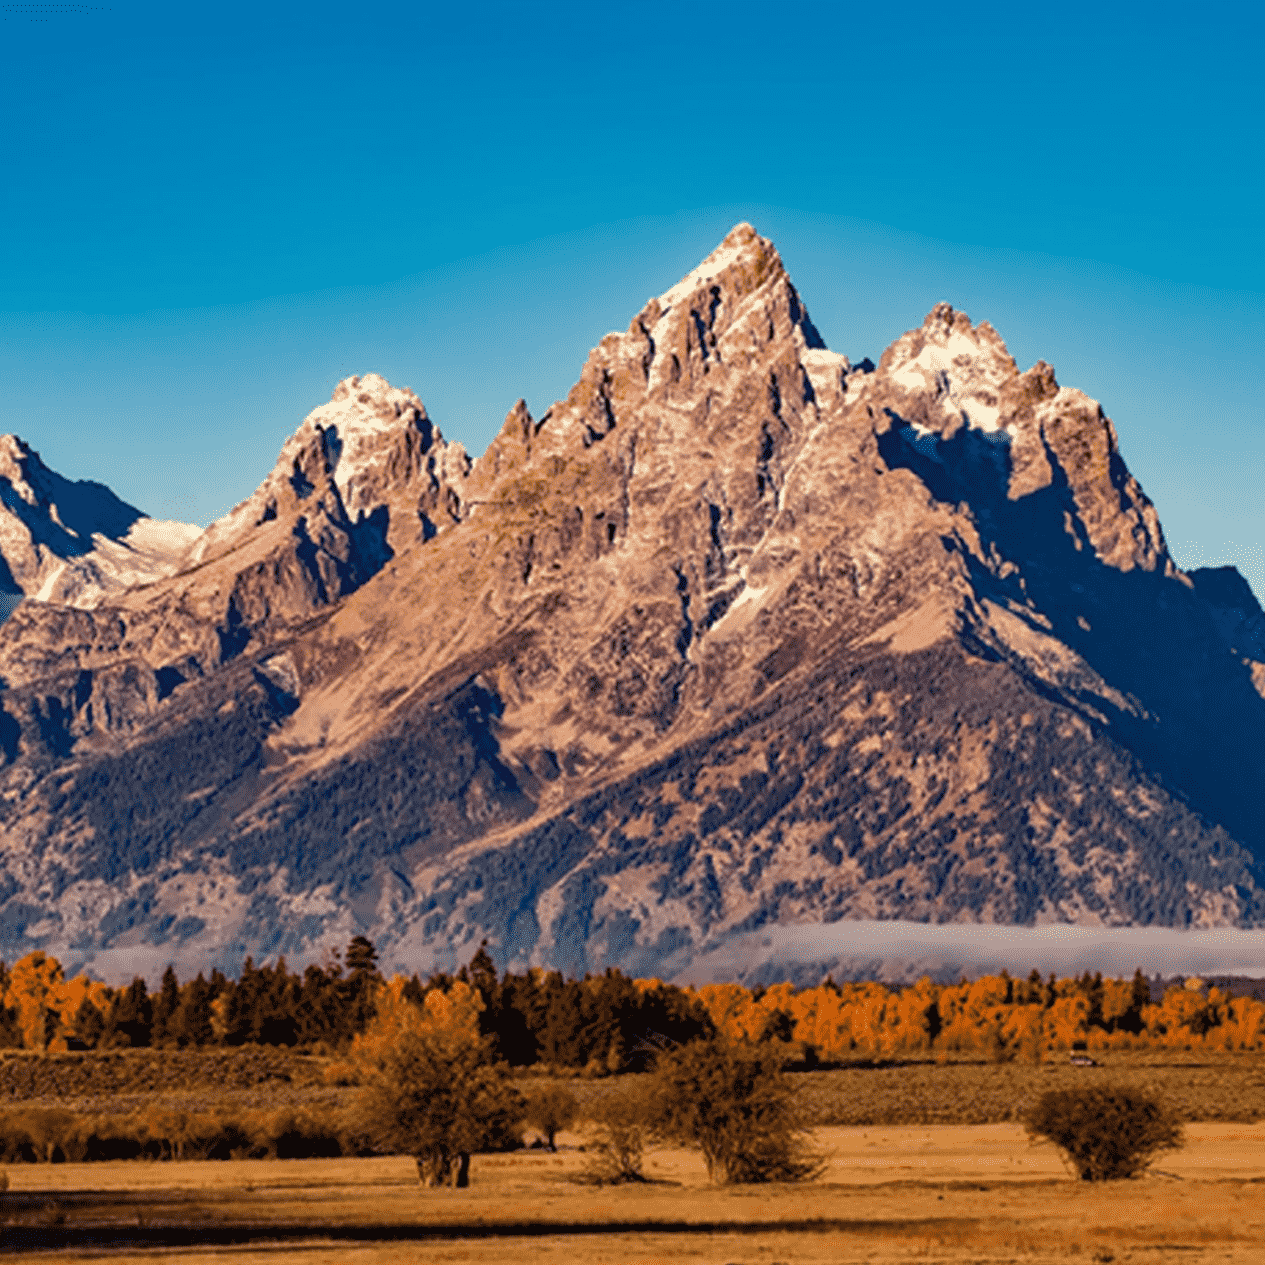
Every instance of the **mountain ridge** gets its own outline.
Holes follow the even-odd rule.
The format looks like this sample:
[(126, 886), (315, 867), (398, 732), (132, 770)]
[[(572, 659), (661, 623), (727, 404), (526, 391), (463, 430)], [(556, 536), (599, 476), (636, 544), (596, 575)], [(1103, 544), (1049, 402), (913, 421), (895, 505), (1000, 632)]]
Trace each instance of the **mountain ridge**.
[(1265, 851), (1265, 818), (1242, 788), (1259, 784), (1265, 704), (1261, 609), (1229, 573), (1180, 572), (1102, 409), (1040, 363), (1021, 373), (993, 328), (940, 305), (870, 365), (826, 350), (772, 244), (740, 224), (707, 260), (592, 350), (571, 393), (536, 420), (520, 400), (480, 459), (444, 441), (416, 397), (371, 376), (349, 379), (297, 430), (259, 490), (195, 544), (196, 565), (88, 612), (26, 602), (0, 630), (5, 852), (0, 946), (64, 945), (86, 962), (154, 952), (201, 963), (277, 953), (315, 957), (350, 932), (371, 932), (389, 961), (448, 964), (487, 935), (500, 962), (654, 971), (767, 924), (875, 917), (1032, 923), (1253, 925), (1263, 918), (1256, 868)]

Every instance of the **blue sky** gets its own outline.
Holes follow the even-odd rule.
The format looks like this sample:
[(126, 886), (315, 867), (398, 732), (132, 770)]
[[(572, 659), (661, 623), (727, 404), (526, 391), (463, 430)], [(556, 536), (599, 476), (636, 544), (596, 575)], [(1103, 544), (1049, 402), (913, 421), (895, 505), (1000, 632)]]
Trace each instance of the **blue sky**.
[(416, 390), (445, 432), (480, 453), (520, 394), (538, 414), (570, 387), (589, 347), (691, 267), (741, 218), (775, 240), (829, 345), (856, 358), (877, 353), (942, 298), (999, 328), (1023, 368), (1040, 357), (1105, 405), (1183, 565), (1234, 560), (1265, 596), (1264, 274), (1258, 6), (1220, 5), (661, 5), (505, 5), (0, 5), (0, 430), (22, 434), (64, 475), (100, 479), (147, 512), (206, 523), (253, 490), (293, 427), (347, 374), (373, 370)]

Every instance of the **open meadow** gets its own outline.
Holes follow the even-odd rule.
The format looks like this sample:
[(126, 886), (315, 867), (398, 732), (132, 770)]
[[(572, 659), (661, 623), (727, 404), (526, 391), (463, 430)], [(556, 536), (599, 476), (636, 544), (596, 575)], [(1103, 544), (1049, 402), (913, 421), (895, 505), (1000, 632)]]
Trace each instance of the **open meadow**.
[[(469, 1189), (422, 1189), (412, 1159), (394, 1156), (73, 1163), (9, 1163), (0, 1204), (0, 1254), (39, 1251), (46, 1261), (229, 1260), (252, 1263), (401, 1262), (610, 1262), (818, 1263), (852, 1261), (1026, 1262), (1253, 1263), (1265, 1260), (1265, 1060), (1258, 1054), (1132, 1051), (1110, 1054), (1100, 1066), (943, 1059), (796, 1073), (790, 1078), (814, 1148), (826, 1162), (820, 1178), (802, 1185), (712, 1186), (699, 1152), (659, 1146), (646, 1151), (643, 1183), (599, 1186), (580, 1181), (593, 1156), (585, 1126), (560, 1134), (557, 1154), (540, 1148), (474, 1156)], [(335, 1060), (274, 1050), (172, 1052), (136, 1050), (36, 1056), (15, 1052), (0, 1059), (0, 1109), (12, 1113), (53, 1108), (103, 1118), (183, 1110), (305, 1109), (323, 1116), (354, 1111), (359, 1087), (346, 1083)], [(1134, 1086), (1168, 1102), (1186, 1123), (1187, 1146), (1160, 1156), (1147, 1177), (1094, 1185), (1073, 1179), (1053, 1145), (1031, 1141), (1017, 1120), (1042, 1091), (1090, 1085)], [(586, 1113), (635, 1077), (565, 1078)], [(551, 1079), (539, 1074), (519, 1077), (525, 1092)]]
[(1265, 1258), (1265, 1124), (1190, 1124), (1186, 1149), (1162, 1157), (1151, 1175), (1130, 1183), (1088, 1184), (1071, 1179), (1051, 1145), (1031, 1143), (1019, 1125), (820, 1128), (813, 1143), (829, 1162), (822, 1176), (808, 1186), (711, 1187), (697, 1152), (663, 1148), (647, 1153), (646, 1183), (598, 1188), (576, 1182), (586, 1162), (580, 1134), (563, 1135), (558, 1154), (537, 1150), (475, 1157), (469, 1189), (419, 1189), (412, 1161), (403, 1158), (12, 1166), (4, 1213), (3, 1251), (45, 1250), (47, 1261), (81, 1261), (108, 1251), (111, 1261), (231, 1259), (240, 1262), (465, 1262), (719, 1262), (1032, 1262), (1258, 1262)]

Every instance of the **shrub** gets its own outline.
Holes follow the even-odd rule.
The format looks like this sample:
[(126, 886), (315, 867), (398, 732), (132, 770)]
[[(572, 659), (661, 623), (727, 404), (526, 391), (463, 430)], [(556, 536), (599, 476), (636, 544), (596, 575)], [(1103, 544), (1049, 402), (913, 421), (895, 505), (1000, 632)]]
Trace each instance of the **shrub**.
[(1045, 1137), (1061, 1149), (1081, 1179), (1089, 1181), (1114, 1180), (1134, 1177), (1146, 1169), (1157, 1152), (1182, 1146), (1184, 1139), (1178, 1120), (1168, 1108), (1143, 1093), (1121, 1088), (1097, 1087), (1049, 1091), (1042, 1095), (1023, 1120), (1029, 1135)]
[(701, 1147), (711, 1180), (723, 1183), (747, 1183), (806, 1180), (819, 1174), (822, 1164), (806, 1147), (806, 1133), (793, 1106), (791, 1089), (780, 1067), (780, 1053), (766, 1046), (717, 1038), (699, 1040), (661, 1055), (656, 1065), (652, 1090), (657, 1128), (667, 1138)]
[(519, 1129), (526, 1103), (509, 1081), (507, 1065), (492, 1060), (485, 1042), (466, 1038), (405, 1032), (391, 1049), (379, 1052), (377, 1069), (362, 1101), (364, 1123), (381, 1147), (415, 1157), (420, 1179), (426, 1186), (442, 1184), (467, 1185), (470, 1154), (479, 1150), (509, 1149), (522, 1144)]
[(558, 1132), (569, 1128), (576, 1120), (578, 1113), (578, 1102), (574, 1094), (564, 1086), (547, 1084), (533, 1090), (528, 1096), (525, 1123), (545, 1136), (550, 1150), (556, 1151), (555, 1137)]
[(642, 1169), (645, 1147), (653, 1132), (653, 1111), (644, 1087), (624, 1088), (600, 1099), (592, 1108), (588, 1148), (591, 1155), (580, 1177), (581, 1181), (598, 1184), (618, 1184), (645, 1180)]

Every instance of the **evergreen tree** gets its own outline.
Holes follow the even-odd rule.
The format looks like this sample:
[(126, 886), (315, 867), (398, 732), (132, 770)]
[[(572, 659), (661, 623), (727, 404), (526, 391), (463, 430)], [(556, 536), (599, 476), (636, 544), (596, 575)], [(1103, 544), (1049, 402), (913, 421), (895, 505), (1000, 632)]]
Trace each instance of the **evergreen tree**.
[(225, 1045), (238, 1046), (251, 1040), (255, 1022), (261, 982), (252, 957), (247, 955), (237, 982), (226, 986), (227, 1004), (224, 1016), (224, 1030), (223, 1041)]
[(564, 980), (560, 972), (554, 971), (546, 975), (542, 990), (544, 1003), (543, 1030), (537, 1034), (542, 1061), (559, 1066), (584, 1066), (584, 1044), (581, 1039), (583, 1023), (579, 985), (574, 981)]
[(18, 1010), (14, 1007), (4, 1005), (3, 1000), (9, 991), (10, 973), (5, 963), (0, 960), (0, 1048), (20, 1048), (22, 1043), (21, 1029), (19, 1021)]
[(514, 976), (507, 973), (495, 992), (493, 1003), (480, 1018), (482, 1032), (490, 1038), (496, 1056), (515, 1066), (527, 1066), (536, 1062), (540, 1048), (533, 1021), (537, 1013), (535, 982), (530, 975)]
[(159, 993), (153, 1008), (153, 1023), (151, 1041), (154, 1046), (162, 1046), (175, 1044), (174, 1035), (171, 1030), (175, 1015), (180, 1003), (180, 994), (178, 982), (173, 966), (169, 964), (163, 975)]
[(106, 1026), (106, 1019), (102, 1012), (88, 997), (84, 997), (73, 1017), (69, 1033), (87, 1049), (96, 1049), (101, 1042)]
[(495, 964), (487, 951), (488, 941), (485, 939), (467, 967), (459, 973), (459, 978), (477, 988), (486, 1007), (493, 1001), (498, 981)]
[(197, 977), (185, 985), (181, 991), (179, 1005), (168, 1025), (169, 1038), (182, 1048), (209, 1046), (213, 1041), (211, 1004), (214, 997), (213, 989), (200, 972)]
[(280, 957), (270, 972), (266, 967), (261, 974), (261, 988), (257, 999), (256, 1020), (252, 1027), (252, 1038), (264, 1044), (279, 1046), (293, 1046), (297, 1040), (297, 1005), (300, 988), (299, 979), (288, 974), (284, 957)]
[(365, 937), (358, 935), (350, 941), (345, 957), (347, 970), (353, 977), (361, 973), (376, 974), (377, 952), (372, 942)]
[(304, 1044), (325, 1043), (340, 1045), (351, 1037), (351, 1024), (347, 1014), (342, 988), (341, 969), (335, 960), (325, 971), (313, 964), (307, 967), (295, 1004), (297, 1040)]
[(131, 985), (115, 994), (102, 1036), (101, 1045), (105, 1047), (144, 1047), (150, 1044), (152, 1025), (152, 1007), (144, 979), (136, 976)]
[(347, 1007), (347, 1018), (350, 1028), (347, 1039), (364, 1031), (375, 1012), (375, 993), (383, 978), (376, 968), (377, 954), (375, 946), (364, 936), (355, 936), (349, 944), (345, 959), (349, 974), (344, 984)]

